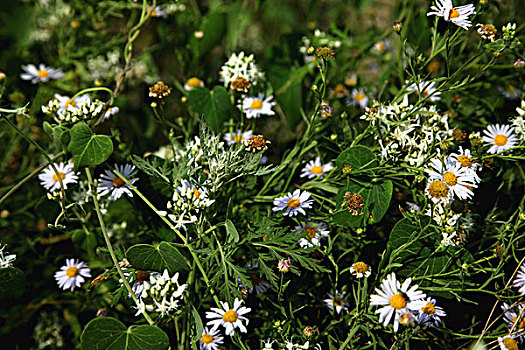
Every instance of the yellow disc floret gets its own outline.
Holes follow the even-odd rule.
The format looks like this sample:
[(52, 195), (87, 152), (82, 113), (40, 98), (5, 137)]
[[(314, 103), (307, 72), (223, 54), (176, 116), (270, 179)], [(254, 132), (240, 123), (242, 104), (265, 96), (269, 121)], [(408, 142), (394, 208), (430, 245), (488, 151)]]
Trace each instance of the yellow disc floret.
[(79, 269), (73, 265), (66, 270), (66, 273), (67, 277), (72, 278), (78, 275)]
[(463, 156), (458, 156), (457, 159), (458, 162), (461, 163), (462, 167), (470, 167), (472, 165), (472, 161), (469, 157), (465, 156), (461, 155)]
[(433, 315), (435, 312), (435, 307), (432, 303), (428, 302), (421, 310), (426, 314), (429, 315)]
[(459, 11), (457, 9), (453, 8), (451, 10), (450, 8), (449, 15), (449, 19), (455, 18), (459, 17)]
[(362, 262), (357, 262), (353, 264), (353, 269), (358, 273), (365, 273), (369, 270), (369, 266), (366, 263)]
[(430, 195), (436, 198), (440, 198), (445, 197), (448, 195), (449, 191), (447, 184), (439, 180), (436, 180), (429, 185), (428, 191)]
[(49, 72), (46, 70), (39, 70), (37, 73), (38, 76), (42, 78), (46, 78), (49, 77)]
[(407, 302), (404, 296), (400, 294), (395, 294), (390, 298), (389, 302), (392, 307), (399, 310), (400, 309), (402, 309), (406, 307)]
[[(65, 178), (65, 174), (62, 172), (58, 172), (58, 173), (60, 176), (61, 180), (64, 180)], [(58, 182), (59, 180), (57, 175), (55, 174), (54, 173), (52, 177), (55, 182)]]
[(205, 344), (211, 344), (213, 341), (213, 336), (209, 334), (203, 334), (201, 338), (201, 342)]
[(453, 186), (457, 184), (457, 176), (454, 174), (450, 172), (448, 172), (443, 175), (443, 179), (448, 185)]
[(251, 108), (254, 109), (261, 109), (263, 105), (262, 101), (258, 99), (254, 99), (251, 105)]
[(494, 143), (498, 146), (502, 146), (506, 145), (508, 140), (507, 136), (500, 134), (499, 134), (494, 137)]
[(226, 311), (223, 316), (223, 320), (226, 322), (233, 323), (238, 320), (238, 315), (233, 309), (229, 309), (231, 310)]
[(289, 208), (296, 209), (301, 203), (299, 199), (290, 198), (287, 202), (287, 204), (286, 204)]

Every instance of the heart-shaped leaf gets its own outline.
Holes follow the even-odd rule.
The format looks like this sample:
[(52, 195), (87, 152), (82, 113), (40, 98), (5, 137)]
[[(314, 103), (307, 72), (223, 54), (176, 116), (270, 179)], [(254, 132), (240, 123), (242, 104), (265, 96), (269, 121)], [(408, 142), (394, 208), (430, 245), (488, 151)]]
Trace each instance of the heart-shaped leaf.
[(216, 86), (211, 91), (204, 87), (196, 87), (191, 90), (188, 97), (189, 102), (195, 111), (203, 116), (211, 128), (216, 132), (220, 132), (223, 124), (227, 117), (228, 119), (232, 109), (229, 95), (224, 87)]
[(182, 255), (177, 248), (166, 242), (162, 242), (156, 247), (146, 244), (141, 244), (135, 245), (129, 248), (126, 253), (127, 258), (134, 268), (141, 270), (151, 270), (161, 272), (163, 272), (165, 268), (171, 274), (182, 271), (189, 271), (190, 268)]
[(364, 146), (359, 145), (357, 146), (351, 147), (343, 151), (338, 157), (336, 161), (337, 167), (341, 169), (346, 166), (350, 166), (352, 172), (363, 170), (375, 167), (379, 164), (373, 152), (369, 148)]
[(161, 350), (169, 348), (169, 339), (165, 332), (157, 327), (148, 325), (132, 326), (128, 328), (117, 319), (110, 317), (103, 317), (91, 320), (85, 328), (81, 336), (81, 345), (83, 350)]
[(73, 154), (75, 170), (82, 166), (98, 165), (104, 162), (113, 153), (113, 144), (110, 137), (106, 135), (98, 135), (94, 134), (89, 126), (85, 122), (81, 122), (72, 127), (70, 132), (71, 140), (68, 147), (69, 151)]

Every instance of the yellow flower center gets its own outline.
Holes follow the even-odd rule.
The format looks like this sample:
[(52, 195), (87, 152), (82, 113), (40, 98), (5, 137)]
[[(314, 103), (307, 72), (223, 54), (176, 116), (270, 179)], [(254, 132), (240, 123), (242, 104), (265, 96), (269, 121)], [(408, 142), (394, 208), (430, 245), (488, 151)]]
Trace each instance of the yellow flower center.
[(508, 87), (508, 91), (512, 93), (514, 93), (516, 91), (516, 87), (512, 85), (509, 85)]
[(261, 109), (263, 105), (261, 100), (257, 99), (254, 99), (251, 105), (251, 108), (254, 109)]
[[(55, 174), (53, 174), (52, 179), (56, 182), (60, 181), (59, 180), (58, 177), (55, 172)], [(65, 178), (65, 174), (62, 172), (58, 172), (58, 173), (60, 176), (61, 180), (64, 180)]]
[(357, 262), (353, 264), (353, 268), (356, 272), (360, 273), (364, 273), (368, 271), (369, 268), (367, 264), (363, 262)]
[(457, 9), (453, 8), (451, 10), (450, 8), (449, 15), (449, 19), (455, 18), (459, 17), (459, 11)]
[(65, 103), (64, 108), (68, 109), (66, 108), (70, 105), (74, 107), (76, 107), (76, 105), (77, 105), (75, 101), (73, 101), (70, 99)]
[(357, 95), (356, 93), (355, 100), (359, 102), (360, 102), (365, 99), (365, 95), (362, 93), (358, 93)]
[(287, 206), (290, 208), (295, 209), (301, 204), (300, 200), (292, 198), (290, 198), (287, 202)]
[(382, 52), (382, 51), (386, 50), (384, 49), (386, 48), (384, 43), (379, 43), (376, 47), (378, 51)]
[(499, 134), (494, 137), (494, 143), (498, 146), (503, 146), (507, 143), (508, 139), (505, 135), (501, 134)]
[(457, 179), (456, 175), (450, 172), (448, 172), (443, 175), (443, 179), (448, 185), (453, 186), (457, 184)]
[(200, 195), (200, 192), (196, 189), (194, 187), (193, 191), (193, 195), (195, 199), (198, 199)]
[(525, 327), (525, 318), (521, 320), (521, 323), (520, 321), (518, 326), (517, 324), (518, 322), (518, 318), (517, 316), (513, 318), (513, 324), (516, 324), (518, 327), (518, 329), (524, 329)]
[(462, 164), (462, 167), (470, 167), (472, 164), (472, 162), (470, 158), (462, 155), (463, 156), (458, 156), (457, 160)]
[(447, 196), (449, 192), (449, 189), (446, 183), (442, 182), (443, 181), (436, 180), (430, 184), (428, 191), (430, 195), (436, 198), (439, 198)]
[(411, 315), (407, 313), (403, 314), (402, 314), (399, 320), (401, 324), (406, 325), (410, 324), (412, 319)]
[(242, 141), (245, 139), (243, 135), (242, 134), (240, 135), (236, 135), (233, 137), (233, 141), (237, 142), (238, 144), (241, 140)]
[(428, 90), (426, 89), (422, 92), (422, 96), (425, 97), (428, 95)]
[(405, 297), (400, 294), (395, 294), (390, 298), (389, 302), (392, 307), (399, 310), (399, 309), (403, 309), (405, 307), (407, 303)]
[(213, 336), (209, 334), (203, 334), (201, 338), (201, 342), (205, 344), (211, 344), (213, 341)]
[(334, 297), (333, 300), (334, 307), (335, 306), (341, 306), (343, 305), (343, 301), (342, 299), (338, 297)]
[(316, 166), (318, 165), (311, 167), (311, 173), (318, 175), (322, 173), (323, 171), (323, 170), (322, 166)]
[(315, 238), (316, 236), (317, 230), (315, 228), (311, 227), (305, 227), (304, 230), (307, 234), (307, 236), (311, 239)]
[(119, 176), (113, 178), (112, 183), (113, 186), (118, 188), (123, 186), (125, 183)]
[(429, 315), (433, 315), (435, 312), (435, 307), (432, 303), (428, 302), (421, 310), (426, 314)]
[(226, 322), (233, 323), (238, 320), (238, 315), (233, 309), (229, 309), (231, 310), (226, 311), (223, 316), (223, 320)]
[(503, 340), (503, 343), (508, 350), (518, 350), (518, 348), (517, 344), (515, 340), (509, 337)]
[(78, 275), (78, 273), (79, 269), (73, 265), (66, 270), (66, 273), (67, 277), (72, 278)]
[(193, 77), (189, 79), (188, 78), (187, 85), (191, 87), (191, 88), (195, 87), (200, 86), (201, 82), (200, 79), (196, 78), (197, 77)]
[(39, 70), (37, 73), (38, 76), (42, 78), (46, 78), (49, 77), (49, 72), (46, 70)]

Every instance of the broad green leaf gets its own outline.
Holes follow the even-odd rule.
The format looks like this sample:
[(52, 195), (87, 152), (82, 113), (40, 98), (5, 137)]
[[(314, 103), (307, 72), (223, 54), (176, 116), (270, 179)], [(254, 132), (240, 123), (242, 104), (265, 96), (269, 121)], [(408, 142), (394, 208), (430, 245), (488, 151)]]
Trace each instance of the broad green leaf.
[(110, 317), (103, 317), (91, 320), (87, 325), (84, 330), (81, 337), (81, 346), (83, 350), (159, 350), (168, 349), (169, 345), (169, 339), (165, 332), (156, 326), (144, 325), (127, 327), (117, 319)]
[(95, 135), (87, 124), (83, 122), (80, 122), (73, 127), (70, 132), (71, 140), (68, 149), (73, 154), (75, 170), (82, 166), (98, 165), (104, 162), (113, 152), (113, 144), (110, 137), (105, 135)]
[(195, 336), (193, 337), (194, 341), (196, 341), (200, 338), (203, 333), (203, 323), (201, 318), (198, 312), (193, 305), (191, 306), (192, 310), (193, 321), (195, 328)]
[(215, 12), (209, 14), (204, 18), (203, 23), (201, 29), (203, 33), (202, 39), (195, 39), (197, 43), (198, 51), (198, 56), (202, 56), (213, 48), (223, 37), (225, 32), (226, 26), (225, 13)]
[(195, 111), (203, 116), (211, 128), (216, 132), (220, 132), (224, 122), (228, 117), (229, 119), (232, 108), (229, 95), (223, 87), (219, 86), (215, 86), (212, 91), (204, 87), (196, 87), (191, 90), (188, 96), (189, 102)]
[(236, 228), (231, 220), (227, 219), (225, 222), (226, 229), (227, 235), (227, 241), (230, 242), (235, 242), (235, 243), (239, 241), (239, 235), (237, 230), (236, 229)]
[(20, 269), (11, 267), (5, 268), (0, 268), (0, 299), (10, 299), (19, 298), (24, 292), (26, 285), (26, 278), (24, 273)]
[(369, 211), (372, 215), (372, 219), (375, 224), (380, 221), (388, 210), (393, 190), (393, 183), (389, 180), (385, 180), (378, 182), (372, 183), (372, 187), (369, 196), (369, 200), (365, 202), (369, 209)]
[(126, 253), (127, 258), (134, 268), (141, 270), (154, 270), (162, 273), (166, 268), (171, 275), (182, 270), (187, 271), (190, 269), (186, 261), (177, 248), (166, 242), (162, 242), (156, 247), (146, 244), (141, 244), (135, 245), (129, 248)]
[(364, 146), (358, 145), (349, 148), (343, 151), (338, 157), (336, 161), (337, 167), (342, 170), (344, 166), (351, 166), (352, 173), (358, 170), (363, 170), (371, 168), (377, 167), (378, 163), (377, 159), (373, 153), (369, 148)]

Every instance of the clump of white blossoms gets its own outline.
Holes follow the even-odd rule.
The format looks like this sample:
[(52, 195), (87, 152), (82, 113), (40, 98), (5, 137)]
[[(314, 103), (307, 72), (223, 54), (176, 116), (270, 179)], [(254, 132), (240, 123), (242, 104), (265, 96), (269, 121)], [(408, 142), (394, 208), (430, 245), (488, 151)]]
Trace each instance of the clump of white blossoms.
[(220, 78), (224, 83), (224, 87), (229, 87), (231, 83), (237, 78), (241, 77), (249, 81), (253, 85), (257, 85), (258, 81), (264, 78), (264, 73), (261, 72), (255, 64), (254, 55), (246, 56), (244, 52), (240, 52), (239, 54), (233, 53), (225, 64), (221, 67)]
[(5, 268), (12, 267), (12, 263), (16, 260), (16, 255), (14, 254), (8, 254), (7, 251), (4, 255), (4, 249), (6, 248), (5, 244), (4, 246), (0, 246), (0, 268)]
[(438, 202), (432, 209), (428, 207), (425, 214), (432, 217), (437, 224), (443, 228), (442, 233), (442, 239), (441, 244), (444, 246), (455, 246), (465, 243), (466, 239), (475, 227), (471, 212), (457, 212), (452, 209), (450, 205), (444, 205)]
[[(196, 222), (198, 219), (196, 215), (199, 211), (212, 205), (216, 201), (209, 198), (208, 192), (205, 188), (194, 185), (188, 181), (183, 179), (179, 185), (175, 186), (172, 198), (172, 201), (167, 202), (167, 209), (173, 212), (167, 216), (176, 224), (176, 228), (185, 227), (186, 224), (190, 224)], [(165, 212), (159, 212), (160, 215), (165, 215)]]
[(360, 118), (367, 120), (376, 128), (375, 137), (381, 148), (381, 155), (382, 159), (392, 163), (404, 163), (414, 166), (420, 166), (424, 164), (428, 155), (436, 146), (452, 137), (453, 129), (449, 128), (447, 115), (440, 115), (434, 106), (416, 108), (408, 103), (408, 98), (406, 94), (402, 102), (384, 105), (374, 101), (373, 107), (367, 108), (365, 114)]
[[(61, 123), (65, 122), (70, 123), (74, 123), (79, 121), (95, 119), (101, 116), (102, 111), (104, 107), (104, 103), (98, 100), (92, 100), (89, 96), (86, 98), (80, 96), (73, 101), (67, 97), (56, 95), (57, 97), (49, 101), (47, 106), (42, 106), (42, 111), (43, 113), (51, 116), (57, 123)], [(80, 97), (84, 98), (79, 99)]]
[(525, 100), (521, 100), (521, 106), (516, 108), (518, 115), (510, 119), (511, 125), (514, 130), (515, 135), (520, 141), (524, 141), (525, 139), (525, 117), (524, 119), (525, 111)]
[(179, 284), (179, 272), (176, 273), (170, 278), (168, 270), (164, 270), (163, 274), (149, 274), (149, 281), (144, 281), (142, 291), (137, 306), (138, 312), (137, 310), (136, 316), (142, 314), (144, 311), (157, 313), (161, 317), (168, 316), (179, 309), (181, 300), (183, 299), (183, 294), (187, 287), (187, 284)]
[(452, 0), (436, 0), (435, 6), (431, 6), (432, 11), (427, 13), (427, 16), (435, 15), (439, 17), (443, 17), (445, 21), (454, 23), (456, 25), (466, 30), (473, 24), (469, 19), (469, 16), (476, 14), (475, 7), (473, 4), (455, 7), (453, 5)]

